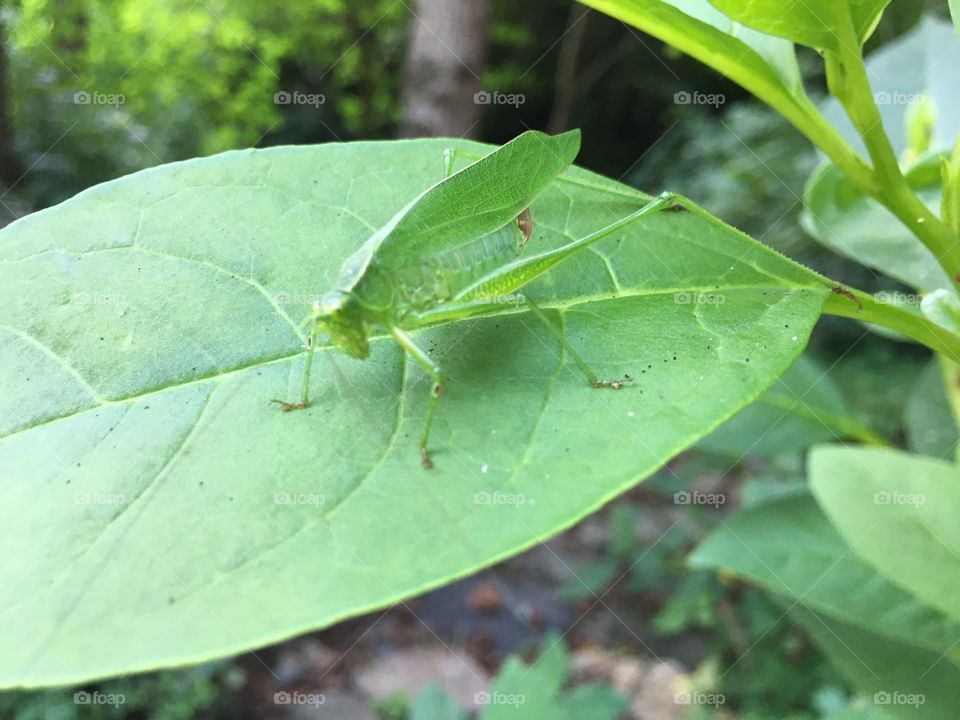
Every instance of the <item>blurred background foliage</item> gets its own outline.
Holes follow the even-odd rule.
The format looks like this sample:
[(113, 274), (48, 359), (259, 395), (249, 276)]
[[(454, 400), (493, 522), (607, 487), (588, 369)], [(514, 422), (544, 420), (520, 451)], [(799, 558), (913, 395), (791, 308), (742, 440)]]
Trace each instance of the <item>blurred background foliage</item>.
[[(63, 200), (89, 186), (154, 165), (237, 148), (398, 137), (419, 90), (409, 72), (411, 26), (428, 0), (303, 0), (291, 4), (243, 0), (6, 0), (0, 4), (0, 225)], [(803, 185), (819, 160), (808, 143), (781, 118), (702, 65), (612, 20), (564, 0), (488, 0), (482, 63), (473, 68), (453, 67), (453, 85), (524, 95), (522, 105), (477, 105), (469, 135), (501, 143), (527, 128), (584, 129), (581, 164), (649, 191), (681, 191), (739, 229), (839, 280), (870, 291), (890, 288), (891, 282), (816, 245), (799, 222)], [(689, 717), (841, 718), (851, 694), (803, 634), (762, 592), (683, 565), (687, 553), (726, 513), (691, 507), (652, 552), (672, 494), (693, 486), (731, 493), (740, 506), (795, 490), (802, 481), (803, 448), (823, 434), (822, 423), (793, 424), (779, 441), (759, 448), (747, 414), (705, 442), (592, 520), (603, 541), (584, 550), (576, 530), (565, 536), (582, 560), (573, 579), (542, 581), (560, 601), (575, 609), (597, 594), (612, 591), (609, 604), (644, 626), (643, 641), (681, 659), (697, 685), (726, 693), (725, 715), (698, 706)], [(867, 334), (855, 323), (826, 319), (819, 325), (806, 361), (783, 380), (787, 390), (806, 373), (826, 379), (815, 396), (846, 432), (874, 432), (921, 451), (944, 443), (909, 417), (929, 417), (925, 404), (942, 392), (922, 350)], [(256, 694), (249, 677), (264, 673), (257, 664), (227, 664), (103, 683), (104, 691), (125, 692), (129, 702), (120, 708), (79, 708), (68, 690), (0, 695), (3, 718), (128, 717), (132, 718), (259, 717), (254, 710), (238, 711), (236, 698)], [(924, 13), (946, 16), (945, 2), (902, 0), (890, 6), (867, 49), (888, 43), (914, 27)], [(372, 709), (380, 717), (442, 717), (421, 709), (443, 700), (395, 698)], [(575, 639), (641, 655), (645, 649), (629, 637), (598, 634)], [(723, 102), (710, 106), (677, 103), (678, 92), (722, 93)], [(809, 88), (824, 87), (815, 59), (800, 53)], [(526, 571), (520, 558), (496, 570), (504, 582)], [(314, 100), (283, 103), (280, 93)], [(773, 389), (768, 404), (782, 409)], [(450, 102), (437, 89), (433, 102)]]

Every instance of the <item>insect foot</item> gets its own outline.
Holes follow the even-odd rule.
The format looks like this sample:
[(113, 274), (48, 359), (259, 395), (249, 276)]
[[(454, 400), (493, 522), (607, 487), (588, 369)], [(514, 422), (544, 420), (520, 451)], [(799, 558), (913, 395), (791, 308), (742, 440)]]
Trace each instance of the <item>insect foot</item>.
[(287, 412), (300, 409), (304, 409), (308, 406), (308, 402), (291, 403), (277, 399), (273, 399), (269, 402), (280, 405), (283, 412)]
[(617, 390), (621, 389), (626, 384), (632, 383), (634, 379), (626, 373), (622, 379), (606, 380), (601, 380), (597, 379), (592, 381), (592, 386), (598, 388), (609, 388)]
[(421, 446), (420, 449), (422, 467), (425, 469), (432, 469), (434, 466), (431, 458), (429, 452), (425, 446)]

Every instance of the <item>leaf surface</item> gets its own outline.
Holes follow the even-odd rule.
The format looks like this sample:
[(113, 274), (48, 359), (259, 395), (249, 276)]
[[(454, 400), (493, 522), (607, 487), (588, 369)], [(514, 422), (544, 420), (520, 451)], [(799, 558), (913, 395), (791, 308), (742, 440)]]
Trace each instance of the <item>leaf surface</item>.
[[(284, 414), (267, 401), (297, 395), (304, 361), (300, 322), (352, 253), (414, 196), (443, 176), (442, 150), (452, 143), (478, 152), (489, 148), (461, 141), (422, 140), (241, 151), (159, 167), (100, 186), (0, 230), (0, 372), (5, 390), (0, 399), (0, 550), (9, 559), (0, 593), (0, 686), (48, 685), (205, 660), (257, 647), (397, 602), (501, 560), (566, 528), (633, 485), (762, 394), (802, 351), (830, 287), (822, 279), (700, 211), (658, 213), (580, 253), (530, 285), (527, 290), (602, 376), (632, 375), (637, 381), (619, 392), (592, 389), (553, 338), (524, 310), (432, 328), (415, 336), (445, 368), (448, 380), (431, 435), (436, 471), (422, 471), (416, 448), (431, 383), (388, 337), (377, 337), (365, 362), (323, 348), (318, 354), (309, 409)], [(572, 169), (533, 204), (534, 230), (528, 252), (558, 246), (631, 213), (648, 197), (584, 170)], [(722, 305), (698, 301), (703, 292), (723, 293)]]

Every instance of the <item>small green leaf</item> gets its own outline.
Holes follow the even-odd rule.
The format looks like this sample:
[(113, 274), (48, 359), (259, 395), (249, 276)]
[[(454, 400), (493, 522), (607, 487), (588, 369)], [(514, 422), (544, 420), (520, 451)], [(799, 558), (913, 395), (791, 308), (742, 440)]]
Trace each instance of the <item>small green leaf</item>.
[(835, 526), (855, 551), (885, 577), (956, 621), (960, 621), (960, 525), (955, 521), (960, 514), (960, 471), (955, 464), (890, 450), (829, 446), (821, 446), (811, 451), (809, 469), (811, 486), (819, 502)]
[[(931, 252), (884, 206), (863, 194), (836, 165), (827, 162), (811, 176), (805, 191), (803, 225), (815, 239), (835, 252), (895, 278), (912, 287), (928, 290), (952, 286), (949, 279)], [(929, 156), (907, 173), (907, 180), (929, 207), (936, 207), (940, 204), (939, 157)]]
[(883, 444), (883, 439), (861, 423), (845, 402), (842, 393), (829, 376), (827, 368), (810, 356), (804, 355), (789, 369), (765, 395), (698, 443), (700, 449), (736, 458), (750, 454), (771, 457), (784, 453), (801, 451), (819, 442), (848, 438)]
[(549, 720), (557, 711), (558, 694), (566, 683), (568, 676), (568, 657), (562, 638), (551, 634), (544, 640), (542, 652), (532, 664), (527, 666), (516, 657), (508, 658), (497, 677), (491, 682), (489, 693), (483, 699), (486, 706), (481, 712), (479, 720), (508, 720), (515, 718), (521, 705), (525, 718), (532, 720)]
[(568, 656), (561, 638), (551, 634), (544, 640), (542, 653), (533, 664), (526, 666), (516, 657), (509, 658), (482, 699), (485, 706), (481, 711), (478, 720), (597, 720), (615, 720), (623, 711), (626, 703), (611, 689), (595, 684), (581, 685), (568, 692), (561, 692), (569, 677)]
[(949, 5), (951, 16), (958, 33), (960, 33), (960, 0), (949, 0)]
[[(281, 413), (267, 401), (297, 392), (304, 359), (300, 323), (352, 253), (418, 193), (443, 177), (442, 152), (453, 140), (415, 140), (244, 151), (167, 165), (107, 183), (0, 230), (0, 381), (0, 550), (9, 560), (0, 593), (0, 685), (52, 685), (221, 657), (334, 623), (469, 574), (562, 530), (634, 485), (767, 390), (802, 351), (830, 288), (824, 280), (698, 210), (659, 213), (577, 255), (524, 290), (562, 324), (568, 340), (603, 374), (632, 374), (636, 383), (616, 393), (590, 389), (553, 338), (523, 310), (436, 327), (416, 335), (444, 365), (449, 379), (434, 425), (435, 471), (422, 471), (416, 447), (430, 384), (389, 338), (377, 337), (365, 362), (321, 348), (314, 372), (314, 405), (298, 414)], [(646, 202), (647, 195), (575, 168), (536, 199), (528, 251), (552, 248), (622, 218)], [(457, 141), (474, 152), (487, 146)]]
[(919, 158), (931, 149), (936, 121), (936, 108), (929, 95), (923, 94), (919, 100), (907, 106), (905, 118), (907, 133), (908, 150), (910, 158)]

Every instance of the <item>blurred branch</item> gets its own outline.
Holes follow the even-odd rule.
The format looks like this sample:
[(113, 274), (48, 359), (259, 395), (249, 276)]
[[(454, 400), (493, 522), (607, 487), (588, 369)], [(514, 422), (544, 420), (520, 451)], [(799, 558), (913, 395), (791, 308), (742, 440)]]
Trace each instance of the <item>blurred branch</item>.
[(554, 103), (547, 126), (548, 133), (556, 133), (566, 129), (572, 109), (580, 94), (577, 79), (577, 61), (586, 31), (589, 9), (579, 4), (573, 4), (560, 48), (554, 87)]
[(8, 188), (16, 182), (19, 176), (17, 159), (14, 152), (13, 143), (13, 130), (10, 109), (10, 97), (8, 75), (7, 48), (5, 29), (4, 25), (0, 21), (0, 188)]
[(491, 15), (491, 0), (417, 0), (408, 51), (403, 98), (405, 115), (400, 131), (401, 136), (476, 136), (483, 105), (475, 101), (486, 59)]
[[(635, 51), (636, 43), (632, 35), (628, 33), (623, 35), (617, 44), (596, 55), (590, 63), (577, 73), (576, 62), (585, 32), (587, 23), (586, 19), (577, 26), (576, 31), (570, 31), (569, 42), (565, 39), (561, 52), (555, 84), (555, 101), (548, 124), (548, 132), (555, 133), (568, 129), (570, 115), (577, 102), (589, 92), (617, 63)], [(570, 60), (565, 61), (564, 53), (569, 53)], [(572, 15), (569, 29), (575, 20)]]
[(601, 79), (622, 59), (634, 52), (636, 48), (636, 42), (634, 37), (626, 32), (617, 44), (603, 53), (598, 55), (580, 74), (577, 84), (577, 98), (588, 93), (597, 82)]

